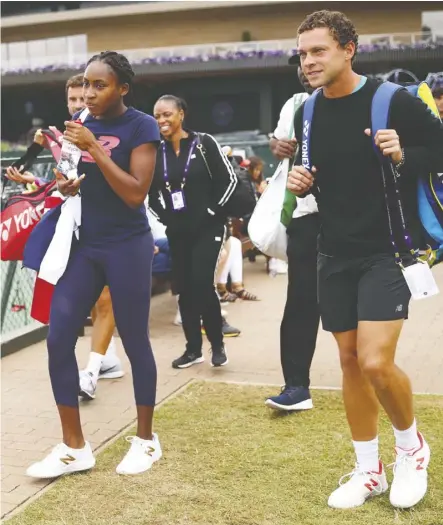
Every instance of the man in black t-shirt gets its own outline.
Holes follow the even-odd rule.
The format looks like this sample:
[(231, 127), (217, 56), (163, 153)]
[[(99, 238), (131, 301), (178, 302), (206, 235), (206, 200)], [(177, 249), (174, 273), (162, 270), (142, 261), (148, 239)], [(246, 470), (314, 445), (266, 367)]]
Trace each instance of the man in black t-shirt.
[[(339, 12), (319, 11), (308, 16), (298, 29), (298, 49), (303, 71), (313, 88), (322, 88), (318, 95), (310, 132), (310, 171), (303, 167), (300, 153), (288, 178), (288, 189), (300, 197), (315, 189), (319, 209), (321, 228), (319, 239), (318, 290), (321, 317), (324, 329), (333, 333), (338, 344), (343, 375), (343, 397), (358, 464), (347, 481), (331, 494), (328, 504), (336, 509), (361, 506), (369, 497), (387, 492), (388, 486), (378, 450), (378, 428), (379, 402), (383, 406), (393, 425), (396, 443), (396, 462), (390, 494), (391, 504), (402, 509), (412, 507), (423, 498), (427, 490), (427, 468), (430, 458), (429, 446), (417, 430), (413, 410), (411, 383), (394, 362), (397, 343), (408, 308), (411, 295), (400, 266), (394, 256), (393, 237), (405, 267), (415, 262), (399, 235), (399, 205), (389, 207), (393, 220), (393, 236), (390, 235), (385, 192), (389, 201), (394, 185), (393, 174), (384, 187), (381, 169), (372, 142), (370, 117), (372, 98), (379, 84), (355, 73), (351, 68), (358, 44), (358, 36), (351, 21)], [(419, 172), (443, 171), (443, 127), (422, 102), (401, 89), (393, 97), (388, 129), (377, 131), (374, 143), (393, 163), (401, 188), (411, 187)], [(294, 127), (297, 141), (302, 144), (303, 107), (295, 114)], [(406, 224), (410, 226), (414, 219), (406, 214)]]

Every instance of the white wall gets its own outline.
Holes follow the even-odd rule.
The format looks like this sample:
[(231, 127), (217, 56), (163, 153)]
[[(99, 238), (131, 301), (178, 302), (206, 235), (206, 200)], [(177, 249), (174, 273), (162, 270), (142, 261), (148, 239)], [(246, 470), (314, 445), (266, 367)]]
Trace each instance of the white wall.
[(443, 32), (443, 11), (431, 11), (427, 12), (422, 12), (422, 21), (423, 25), (430, 27), (433, 31), (438, 32)]

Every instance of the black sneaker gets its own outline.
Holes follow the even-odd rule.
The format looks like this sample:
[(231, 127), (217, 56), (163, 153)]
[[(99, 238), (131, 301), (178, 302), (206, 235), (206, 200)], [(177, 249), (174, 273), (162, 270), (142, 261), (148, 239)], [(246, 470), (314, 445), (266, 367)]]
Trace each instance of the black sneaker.
[(182, 369), (187, 368), (195, 364), (201, 363), (205, 360), (201, 353), (193, 353), (185, 351), (183, 355), (176, 359), (172, 363), (172, 367), (176, 369)]
[(224, 365), (228, 364), (228, 359), (226, 349), (224, 345), (220, 348), (222, 349), (214, 350), (216, 349), (211, 349), (212, 353), (212, 357), (211, 366), (216, 367), (224, 366)]
[(287, 385), (282, 388), (280, 395), (276, 396), (270, 397), (265, 401), (265, 405), (278, 410), (288, 411), (305, 410), (313, 409), (313, 405), (309, 389), (302, 386), (293, 386)]
[(223, 321), (222, 332), (224, 337), (237, 337), (242, 333), (239, 329), (232, 326), (227, 322), (226, 318), (222, 317)]

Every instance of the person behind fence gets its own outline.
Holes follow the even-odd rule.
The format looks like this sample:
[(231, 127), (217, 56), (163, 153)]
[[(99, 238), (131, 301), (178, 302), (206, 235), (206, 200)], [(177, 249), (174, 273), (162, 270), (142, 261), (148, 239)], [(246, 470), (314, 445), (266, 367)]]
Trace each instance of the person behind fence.
[(247, 159), (248, 165), (247, 169), (251, 180), (255, 188), (257, 200), (261, 195), (267, 187), (267, 182), (263, 176), (264, 162), (262, 159), (256, 156), (252, 156)]
[(371, 116), (378, 117), (373, 106), (374, 97), (391, 87), (355, 73), (352, 66), (358, 46), (358, 35), (353, 24), (343, 13), (323, 10), (308, 15), (298, 29), (298, 50), (303, 71), (312, 87), (321, 89), (297, 110), (294, 121), (295, 134), (298, 142), (304, 140), (307, 145), (298, 155), (288, 178), (288, 189), (299, 197), (315, 190), (321, 223), (318, 264), (318, 295), (323, 329), (333, 333), (337, 343), (343, 375), (343, 398), (357, 461), (355, 469), (343, 478), (328, 500), (329, 506), (342, 509), (358, 507), (371, 497), (379, 496), (388, 490), (385, 468), (379, 457), (378, 438), (379, 408), (383, 407), (393, 426), (396, 454), (393, 479), (389, 496), (391, 505), (398, 508), (411, 508), (424, 498), (428, 488), (427, 471), (431, 456), (430, 448), (422, 433), (418, 431), (414, 413), (411, 381), (395, 363), (397, 345), (415, 288), (429, 290), (434, 280), (429, 265), (418, 261), (413, 239), (407, 231), (411, 213), (402, 203), (399, 179), (416, 178), (421, 170), (443, 172), (443, 125), (422, 101), (401, 88), (393, 94), (387, 129), (374, 130)]
[(211, 346), (212, 355), (211, 364), (215, 367), (227, 365), (228, 359), (223, 339), (221, 306), (214, 284), (214, 275), (226, 234), (224, 205), (228, 202), (237, 185), (237, 177), (231, 165), (212, 136), (195, 132), (183, 127), (187, 104), (181, 99), (172, 95), (164, 95), (158, 99), (154, 107), (154, 113), (163, 139), (157, 155), (157, 163), (153, 182), (149, 195), (149, 206), (165, 226), (169, 242), (172, 262), (173, 286), (175, 293), (179, 294), (179, 305), (186, 342), (185, 352), (171, 363), (174, 368), (185, 368), (204, 361), (202, 350), (203, 342), (201, 330), (201, 318)]
[[(227, 240), (227, 244), (229, 249), (228, 255), (217, 276), (217, 288), (221, 302), (234, 302), (238, 299), (249, 301), (258, 301), (258, 297), (254, 294), (245, 289), (243, 281), (243, 265), (242, 242), (236, 237), (230, 235)], [(227, 287), (229, 277), (230, 279), (230, 291)]]
[(44, 459), (30, 466), (26, 474), (38, 478), (50, 478), (92, 468), (96, 463), (90, 444), (85, 441), (80, 420), (78, 401), (79, 375), (74, 351), (79, 331), (106, 284), (110, 287), (117, 326), (132, 368), (137, 417), (136, 436), (127, 437), (132, 446), (116, 469), (118, 474), (135, 474), (148, 470), (162, 455), (158, 436), (152, 432), (157, 372), (148, 332), (151, 286), (151, 268), (154, 251), (154, 242), (147, 218), (144, 203), (154, 172), (159, 138), (158, 126), (153, 118), (127, 105), (126, 96), (131, 94), (134, 73), (126, 57), (116, 52), (108, 51), (93, 56), (88, 62), (84, 75), (84, 96), (89, 113), (82, 125), (74, 121), (66, 122), (65, 138), (83, 151), (78, 170), (83, 176), (69, 181), (56, 171), (59, 191), (68, 197), (81, 191), (81, 217), (80, 240), (69, 261), (65, 271), (55, 287), (52, 303), (47, 341), (51, 382), (62, 425), (63, 439)]
[[(242, 242), (236, 235), (242, 236), (247, 234), (247, 226), (250, 214), (240, 219), (228, 218), (227, 225), (227, 239), (222, 253), (226, 256), (219, 263), (216, 274), (216, 284), (221, 303), (231, 303), (239, 299), (251, 301), (257, 301), (259, 297), (245, 289), (243, 281), (243, 251)], [(249, 186), (251, 194), (255, 193), (255, 186), (252, 181), (247, 170), (241, 167), (240, 164), (233, 154), (233, 149), (229, 146), (225, 146), (221, 149), (227, 157), (238, 177), (244, 183)], [(240, 231), (234, 232), (235, 226), (240, 226)], [(228, 291), (228, 281), (230, 278), (230, 288)]]

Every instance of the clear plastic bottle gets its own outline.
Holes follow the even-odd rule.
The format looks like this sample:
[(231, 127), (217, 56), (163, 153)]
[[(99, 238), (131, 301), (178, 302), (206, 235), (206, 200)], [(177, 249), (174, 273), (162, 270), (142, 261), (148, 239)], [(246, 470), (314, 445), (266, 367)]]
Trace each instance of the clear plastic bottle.
[(80, 149), (75, 145), (67, 140), (62, 139), (62, 144), (61, 153), (59, 161), (57, 165), (57, 170), (68, 179), (74, 179), (78, 178), (78, 174), (77, 169), (82, 153)]

